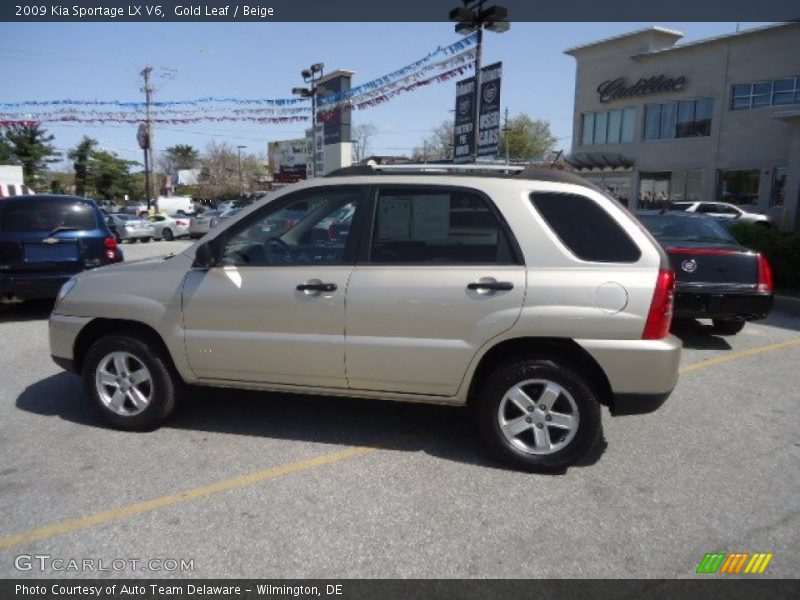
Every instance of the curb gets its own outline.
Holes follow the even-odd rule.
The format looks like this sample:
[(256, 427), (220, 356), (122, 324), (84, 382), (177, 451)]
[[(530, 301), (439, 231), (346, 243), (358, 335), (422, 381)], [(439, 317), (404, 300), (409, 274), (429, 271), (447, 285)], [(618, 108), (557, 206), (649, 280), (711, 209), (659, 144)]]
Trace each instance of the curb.
[(781, 311), (795, 315), (800, 315), (800, 297), (776, 294), (774, 297), (774, 308)]

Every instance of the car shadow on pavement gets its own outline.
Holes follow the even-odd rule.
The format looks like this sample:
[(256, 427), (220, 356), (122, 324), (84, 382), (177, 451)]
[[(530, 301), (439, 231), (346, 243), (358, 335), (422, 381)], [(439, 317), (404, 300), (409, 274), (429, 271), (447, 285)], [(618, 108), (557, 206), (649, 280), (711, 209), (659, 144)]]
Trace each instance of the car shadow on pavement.
[(4, 305), (0, 305), (0, 322), (16, 322), (38, 320), (47, 320), (53, 309), (54, 300), (30, 300), (19, 304)]
[(707, 350), (731, 350), (732, 346), (724, 337), (713, 334), (713, 327), (709, 324), (704, 324), (694, 319), (684, 319), (673, 322), (671, 333), (681, 339), (685, 348)]
[[(496, 461), (483, 450), (477, 427), (467, 408), (345, 398), (191, 387), (183, 403), (164, 427), (173, 429), (291, 440), (323, 444), (376, 447), (402, 451), (423, 452), (442, 459), (484, 467), (508, 470), (506, 466)], [(17, 408), (35, 414), (58, 417), (84, 426), (106, 428), (105, 423), (87, 400), (79, 377), (65, 372), (54, 375), (28, 386), (16, 400)], [(606, 447), (605, 439), (601, 439), (591, 452), (574, 466), (588, 466), (599, 461)]]

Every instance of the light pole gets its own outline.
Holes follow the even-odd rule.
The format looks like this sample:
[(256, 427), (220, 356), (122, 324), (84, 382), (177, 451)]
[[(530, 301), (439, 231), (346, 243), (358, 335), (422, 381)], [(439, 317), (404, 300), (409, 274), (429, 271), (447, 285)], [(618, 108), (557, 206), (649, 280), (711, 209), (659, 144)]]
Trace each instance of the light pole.
[(509, 30), (510, 24), (507, 19), (508, 11), (506, 7), (495, 5), (484, 9), (485, 0), (462, 0), (464, 7), (452, 9), (449, 14), (450, 21), (456, 21), (455, 32), (466, 36), (477, 30), (477, 37), (475, 63), (475, 83), (473, 97), (474, 101), (473, 130), (474, 137), (473, 162), (477, 162), (479, 141), (480, 96), (481, 76), (481, 54), (484, 28), (497, 33), (501, 33)]
[(148, 212), (151, 208), (151, 204), (153, 197), (151, 183), (151, 172), (150, 159), (153, 158), (152, 137), (152, 127), (150, 110), (151, 98), (151, 93), (154, 89), (150, 82), (150, 75), (153, 68), (148, 66), (140, 72), (144, 80), (144, 86), (141, 90), (145, 92), (146, 106), (146, 125), (143, 137), (144, 144), (140, 143), (144, 151), (145, 182), (146, 192), (146, 204)]
[(316, 107), (317, 83), (323, 76), (324, 63), (319, 62), (312, 65), (307, 69), (305, 69), (301, 72), (304, 82), (310, 83), (310, 88), (293, 88), (292, 93), (301, 97), (310, 97), (312, 102), (312, 171), (316, 176), (317, 166), (316, 113)]
[(243, 176), (242, 171), (241, 150), (247, 146), (241, 145), (237, 145), (238, 159), (238, 164), (239, 186), (239, 197), (240, 201), (243, 199), (244, 195)]

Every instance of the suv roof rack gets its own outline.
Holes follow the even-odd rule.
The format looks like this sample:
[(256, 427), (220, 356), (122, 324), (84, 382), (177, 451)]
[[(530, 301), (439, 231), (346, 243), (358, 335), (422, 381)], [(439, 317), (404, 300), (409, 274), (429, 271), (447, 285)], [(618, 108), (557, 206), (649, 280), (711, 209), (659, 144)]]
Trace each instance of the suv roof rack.
[(455, 164), (422, 163), (414, 164), (358, 165), (336, 169), (324, 177), (336, 177), (385, 174), (389, 173), (434, 175), (438, 174), (498, 177), (515, 177), (521, 179), (566, 183), (595, 188), (593, 184), (576, 174), (558, 169), (531, 165), (526, 166), (497, 164)]

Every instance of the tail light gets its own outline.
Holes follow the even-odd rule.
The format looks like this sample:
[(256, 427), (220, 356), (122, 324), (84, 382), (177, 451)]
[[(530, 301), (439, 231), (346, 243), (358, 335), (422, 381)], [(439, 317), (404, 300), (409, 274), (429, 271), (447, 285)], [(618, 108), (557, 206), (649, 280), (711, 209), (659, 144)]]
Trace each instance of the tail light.
[(117, 243), (115, 238), (113, 237), (108, 237), (104, 240), (104, 244), (106, 248), (110, 249), (114, 249), (117, 247)]
[(180, 219), (178, 219), (177, 218), (176, 223), (179, 227), (188, 227), (189, 225), (189, 221)]
[(721, 249), (709, 248), (684, 248), (672, 247), (667, 249), (668, 254), (697, 255), (724, 256), (742, 254), (740, 250)]
[(644, 329), (642, 339), (655, 340), (665, 338), (669, 331), (672, 319), (675, 290), (675, 275), (673, 269), (660, 269), (657, 277), (656, 286)]
[(758, 266), (758, 283), (757, 290), (760, 292), (773, 292), (773, 280), (771, 268), (768, 261), (764, 255), (760, 253), (757, 254)]
[(114, 237), (107, 237), (104, 241), (104, 246), (106, 247), (105, 254), (106, 258), (110, 261), (116, 261), (119, 259), (117, 242)]

